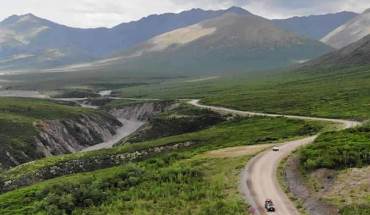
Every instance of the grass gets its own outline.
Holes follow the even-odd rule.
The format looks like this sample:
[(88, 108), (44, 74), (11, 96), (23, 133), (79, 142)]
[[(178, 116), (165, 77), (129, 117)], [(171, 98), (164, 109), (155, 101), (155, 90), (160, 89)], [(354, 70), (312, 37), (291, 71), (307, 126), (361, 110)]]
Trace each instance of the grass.
[[(135, 87), (122, 90), (122, 94), (126, 96), (135, 96), (153, 98), (201, 98), (203, 103), (212, 105), (223, 106), (241, 110), (311, 116), (365, 120), (370, 119), (370, 66), (353, 66), (331, 69), (300, 69), (292, 71), (264, 72), (248, 74), (232, 74), (227, 77), (223, 76), (217, 79), (196, 83), (168, 82), (159, 86), (152, 85), (144, 89), (140, 87)], [(310, 146), (307, 150), (305, 162), (308, 168), (327, 167), (337, 169), (343, 169), (353, 167), (369, 166), (369, 139), (368, 132), (353, 129), (348, 131), (325, 133), (318, 140), (317, 144)], [(342, 209), (341, 214), (351, 214), (354, 210), (358, 214), (368, 214), (368, 206), (352, 204)]]
[(370, 186), (369, 181), (370, 167), (365, 167), (363, 168), (355, 168), (338, 171), (332, 186), (325, 197), (325, 200), (333, 203), (338, 206), (342, 210), (342, 214), (348, 214), (347, 209), (351, 208), (355, 211), (361, 212), (364, 214), (370, 210), (370, 206), (369, 202), (370, 198)]
[[(207, 104), (228, 107), (241, 110), (313, 116), (350, 119), (365, 120), (370, 119), (370, 66), (354, 66), (344, 68), (307, 70), (303, 69), (294, 71), (266, 72), (243, 74), (231, 74), (227, 76), (221, 76), (217, 79), (198, 82), (187, 82), (183, 80), (171, 80), (158, 85), (150, 85), (125, 88), (120, 92), (124, 96), (131, 97), (172, 99), (181, 98), (196, 98)], [(369, 136), (363, 131), (354, 130), (326, 133), (318, 139), (317, 145), (307, 149), (312, 151), (305, 157), (310, 157), (310, 168), (326, 167), (338, 169), (369, 165)], [(367, 214), (363, 206), (350, 206), (342, 211), (344, 215), (350, 213), (351, 209), (364, 212), (357, 212)]]
[(312, 145), (308, 146), (300, 151), (300, 156), (301, 164), (307, 171), (311, 171), (322, 168), (333, 169), (342, 169), (360, 167), (370, 165), (370, 143), (369, 139), (370, 135), (370, 124), (360, 127), (342, 131), (328, 132), (321, 135)]
[(88, 157), (116, 153), (178, 142), (197, 141), (198, 145), (194, 147), (156, 156), (142, 161), (87, 173), (81, 173), (57, 178), (0, 195), (0, 214), (64, 214), (197, 214), (248, 214), (248, 209), (238, 192), (238, 183), (240, 170), (253, 154), (219, 158), (209, 157), (205, 152), (229, 147), (259, 144), (268, 144), (303, 135), (308, 135), (306, 128), (308, 124), (318, 129), (322, 128), (322, 125), (303, 121), (279, 118), (252, 117), (225, 122), (200, 131), (162, 138), (147, 142), (120, 147), (114, 149), (49, 158), (21, 166), (1, 175), (5, 177), (16, 177), (20, 175), (66, 159), (84, 159)]
[[(324, 133), (311, 145), (299, 150), (298, 153), (302, 172), (306, 179), (307, 183), (312, 190), (318, 192), (322, 199), (336, 205), (340, 210), (340, 214), (346, 215), (349, 214), (368, 214), (370, 207), (369, 201), (370, 199), (369, 173), (370, 157), (370, 125), (366, 123), (363, 127), (350, 129), (342, 131), (328, 132)], [(330, 172), (332, 182), (328, 184), (324, 182), (329, 179), (320, 178), (316, 175), (320, 170)]]
[(200, 109), (187, 104), (180, 103), (180, 105), (169, 111), (164, 112), (151, 118), (143, 130), (132, 135), (128, 138), (127, 142), (131, 143), (140, 142), (157, 139), (162, 137), (178, 135), (185, 133), (193, 132), (205, 129), (222, 122), (226, 121), (226, 116), (222, 116), (222, 115), (212, 111), (204, 109)]
[[(234, 213), (246, 212), (240, 203), (239, 197), (229, 197), (225, 194), (234, 189), (224, 187), (223, 182), (228, 174), (220, 175), (219, 182), (211, 175), (221, 171), (222, 164), (214, 158), (196, 158), (197, 154), (222, 148), (274, 142), (291, 137), (305, 134), (302, 123), (281, 118), (273, 119), (256, 117), (221, 124), (201, 131), (173, 136), (109, 150), (50, 158), (22, 166), (4, 173), (4, 178), (11, 178), (71, 159), (82, 159), (136, 150), (144, 148), (181, 142), (189, 140), (196, 141), (200, 145), (187, 152), (178, 152), (174, 161), (164, 155), (134, 164), (132, 173), (125, 167), (116, 167), (87, 174), (80, 174), (59, 178), (9, 193), (0, 196), (0, 207), (4, 214), (18, 211), (47, 210), (46, 206), (51, 204), (53, 210), (74, 207), (76, 215), (86, 211), (98, 214), (115, 214), (125, 211), (132, 214), (141, 214), (164, 213), (165, 210), (174, 213), (202, 214), (222, 212), (226, 214), (230, 211)], [(198, 82), (187, 82), (183, 79), (165, 80), (154, 79), (144, 85), (126, 86), (120, 90), (123, 97), (171, 99), (186, 98), (201, 98), (204, 103), (229, 107), (242, 110), (302, 115), (366, 120), (370, 118), (370, 66), (329, 69), (301, 70), (290, 72), (266, 72), (243, 74), (232, 74), (215, 79)], [(368, 166), (369, 138), (367, 128), (345, 131), (325, 133), (318, 139), (317, 143), (307, 148), (307, 158), (303, 162), (308, 170), (324, 167), (341, 170), (350, 167)], [(92, 200), (80, 205), (74, 201), (75, 197), (67, 194), (70, 190), (63, 190), (64, 184), (68, 188), (67, 184), (75, 184)], [(341, 214), (368, 214), (368, 205), (348, 204), (341, 208)], [(128, 179), (120, 177), (126, 174), (134, 174), (133, 185), (129, 187), (125, 184)], [(104, 202), (94, 201), (94, 193), (106, 193), (102, 198)], [(113, 180), (113, 187), (102, 187), (104, 179)], [(241, 167), (225, 161), (224, 166), (233, 170)], [(54, 184), (60, 184), (54, 189), (48, 188)], [(85, 188), (93, 182), (92, 190)], [(196, 203), (195, 207), (188, 208), (191, 203)], [(234, 163), (244, 162), (248, 159), (236, 161)], [(118, 182), (124, 183), (121, 188)], [(84, 178), (89, 182), (82, 182)], [(138, 172), (143, 175), (134, 175)], [(63, 198), (54, 198), (59, 195)], [(146, 163), (150, 161), (156, 164)]]
[(304, 177), (304, 181), (311, 192), (311, 195), (317, 196), (322, 201), (337, 208), (340, 215), (355, 214), (355, 215), (368, 214), (370, 207), (369, 201), (370, 199), (370, 187), (369, 182), (370, 166), (360, 168), (351, 168), (340, 170), (319, 169), (309, 172), (301, 170)]
[(227, 76), (221, 76), (217, 79), (200, 82), (196, 82), (190, 83), (183, 80), (171, 81), (164, 82), (161, 84), (133, 87), (122, 89), (122, 95), (129, 97), (158, 98), (203, 98), (203, 102), (210, 104), (230, 107), (242, 110), (315, 116), (339, 118), (368, 119), (370, 116), (369, 108), (370, 102), (370, 66), (360, 66), (362, 67), (338, 68), (336, 70), (324, 69), (285, 71), (265, 72), (242, 74), (244, 73), (232, 73)]
[(0, 196), (0, 214), (87, 214), (246, 214), (247, 207), (238, 192), (238, 182), (240, 170), (251, 156), (243, 156), (235, 158), (219, 159), (201, 158), (193, 155), (192, 151), (176, 153), (164, 155), (134, 164), (106, 169), (86, 174), (78, 174), (49, 181)]
[[(51, 157), (25, 164), (2, 173), (4, 180), (16, 179), (25, 174), (34, 172), (43, 168), (55, 165), (71, 160), (87, 160), (93, 158), (102, 158), (106, 156), (140, 150), (151, 147), (166, 145), (191, 141), (196, 142), (203, 151), (212, 150), (227, 147), (250, 145), (264, 143), (278, 142), (284, 139), (297, 136), (308, 135), (315, 133), (322, 128), (322, 124), (313, 122), (302, 123), (302, 121), (282, 118), (253, 117), (253, 118), (236, 119), (236, 120), (219, 124), (210, 128), (195, 132), (162, 138), (135, 144), (130, 144), (110, 149), (59, 156)], [(314, 129), (307, 129), (308, 126)]]
[(77, 107), (68, 106), (45, 100), (39, 99), (12, 98), (0, 98), (0, 113), (5, 115), (9, 114), (13, 116), (16, 115), (20, 117), (24, 117), (39, 120), (46, 120), (61, 119), (75, 117), (81, 114), (94, 112), (93, 110)]

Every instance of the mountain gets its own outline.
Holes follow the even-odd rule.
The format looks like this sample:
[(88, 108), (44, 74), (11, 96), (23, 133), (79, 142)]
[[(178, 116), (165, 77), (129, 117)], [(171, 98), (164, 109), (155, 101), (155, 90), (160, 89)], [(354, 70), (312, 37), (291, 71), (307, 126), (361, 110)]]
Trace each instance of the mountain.
[(361, 39), (369, 34), (370, 34), (370, 9), (368, 9), (368, 10), (352, 19), (343, 25), (337, 28), (324, 37), (321, 41), (335, 48), (339, 49), (344, 47), (348, 45)]
[(363, 65), (370, 64), (370, 34), (362, 39), (343, 48), (339, 50), (332, 52), (312, 61), (307, 63), (307, 66), (319, 66), (323, 67), (332, 66), (344, 66)]
[(269, 20), (263, 18), (252, 14), (241, 15), (233, 13), (227, 13), (222, 16), (207, 20), (197, 24), (172, 31), (155, 37), (122, 54), (106, 60), (95, 63), (92, 67), (90, 66), (84, 69), (89, 71), (94, 70), (123, 72), (127, 71), (139, 73), (147, 72), (156, 73), (160, 72), (165, 73), (189, 74), (194, 73), (210, 73), (272, 69), (308, 60), (321, 55), (331, 50), (331, 48), (320, 42), (298, 36), (294, 33), (288, 32), (277, 27)]
[(194, 24), (207, 19), (216, 17), (229, 12), (240, 14), (248, 14), (250, 13), (240, 8), (233, 7), (226, 10), (210, 11), (195, 9), (177, 14), (170, 13), (159, 15), (153, 15), (134, 22), (124, 23), (110, 29), (106, 28), (86, 29), (72, 28), (48, 21), (30, 14), (19, 16), (12, 16), (0, 23), (0, 69), (35, 68), (44, 68), (60, 66), (69, 64), (95, 60), (111, 56), (115, 53), (121, 52), (153, 37), (172, 30)]
[(241, 15), (246, 15), (251, 13), (241, 8), (237, 7), (232, 7), (225, 10), (215, 10), (217, 11), (210, 10), (194, 9), (176, 14), (172, 13), (168, 13), (159, 15), (152, 15), (144, 18), (138, 21), (128, 23), (124, 23), (117, 26), (111, 30), (117, 35), (119, 35), (119, 43), (122, 44), (123, 48), (127, 48), (131, 47), (136, 44), (143, 42), (151, 38), (164, 33), (180, 28), (195, 24), (205, 20), (221, 16), (226, 13), (233, 13)]
[(353, 18), (359, 14), (352, 12), (348, 12), (344, 12), (334, 13), (335, 14), (316, 15), (301, 17), (294, 17), (286, 19), (280, 19), (272, 20), (277, 26), (289, 31), (297, 33), (299, 35), (307, 37), (313, 39), (319, 40), (326, 35), (338, 27), (342, 25)]
[[(57, 24), (30, 14), (20, 16), (12, 16), (0, 23), (0, 68), (4, 69), (8, 69), (15, 66), (20, 67), (45, 67), (63, 65), (68, 63), (86, 61), (96, 59), (102, 55), (109, 46), (115, 47), (109, 42), (113, 38), (108, 34), (107, 29), (82, 29), (72, 28)], [(97, 39), (101, 41), (106, 41), (106, 43), (96, 43)]]

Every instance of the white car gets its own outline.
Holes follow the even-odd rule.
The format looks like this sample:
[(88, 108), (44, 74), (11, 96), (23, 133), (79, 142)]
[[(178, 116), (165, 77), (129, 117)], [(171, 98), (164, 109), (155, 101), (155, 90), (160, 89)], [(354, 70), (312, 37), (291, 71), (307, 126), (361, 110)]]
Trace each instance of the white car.
[(271, 149), (275, 152), (281, 151), (280, 150), (278, 146), (277, 146), (275, 146)]

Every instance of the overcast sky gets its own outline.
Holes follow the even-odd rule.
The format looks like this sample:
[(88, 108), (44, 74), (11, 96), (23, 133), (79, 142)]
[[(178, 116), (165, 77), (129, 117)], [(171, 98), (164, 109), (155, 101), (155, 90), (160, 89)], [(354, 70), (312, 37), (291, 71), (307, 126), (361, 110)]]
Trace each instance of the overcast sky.
[(255, 14), (270, 18), (284, 18), (297, 15), (321, 14), (346, 10), (360, 12), (370, 7), (370, 0), (0, 0), (0, 20), (14, 14), (19, 14), (32, 13), (38, 16), (63, 24), (76, 27), (99, 27), (103, 26), (110, 27), (120, 23), (135, 20), (151, 14), (169, 12), (178, 12), (193, 8), (216, 9), (221, 9), (233, 6), (239, 6), (244, 8)]

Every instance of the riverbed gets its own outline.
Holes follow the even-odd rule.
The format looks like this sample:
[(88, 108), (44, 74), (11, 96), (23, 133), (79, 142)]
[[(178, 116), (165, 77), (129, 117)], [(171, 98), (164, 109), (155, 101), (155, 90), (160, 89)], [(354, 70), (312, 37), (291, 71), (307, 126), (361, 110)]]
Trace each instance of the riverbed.
[[(122, 118), (116, 118), (124, 125), (117, 129), (116, 133), (113, 137), (106, 141), (102, 143), (83, 149), (82, 151), (92, 151), (101, 149), (112, 148), (116, 144), (126, 137), (127, 137), (136, 131), (145, 124), (145, 122), (136, 120), (130, 120)], [(63, 101), (74, 102), (85, 108), (96, 109), (100, 107), (91, 105), (86, 102), (87, 98), (62, 98), (54, 99), (37, 91), (12, 90), (2, 90), (0, 85), (0, 97), (10, 97), (27, 98), (50, 99), (57, 101)], [(112, 91), (108, 90), (98, 92), (99, 96), (107, 98), (111, 95)], [(114, 98), (117, 99), (122, 99), (120, 98)]]
[(116, 144), (126, 137), (127, 137), (136, 131), (142, 126), (146, 123), (144, 122), (135, 120), (119, 119), (118, 120), (124, 125), (116, 131), (116, 135), (115, 135), (108, 141), (89, 147), (86, 148), (82, 150), (84, 152), (89, 151), (93, 151), (103, 149), (111, 148)]
[[(47, 99), (50, 97), (48, 96), (43, 94), (38, 91), (32, 91), (16, 90), (0, 90), (0, 97), (13, 97), (28, 98), (32, 98)], [(1, 85), (0, 88), (1, 89)]]

